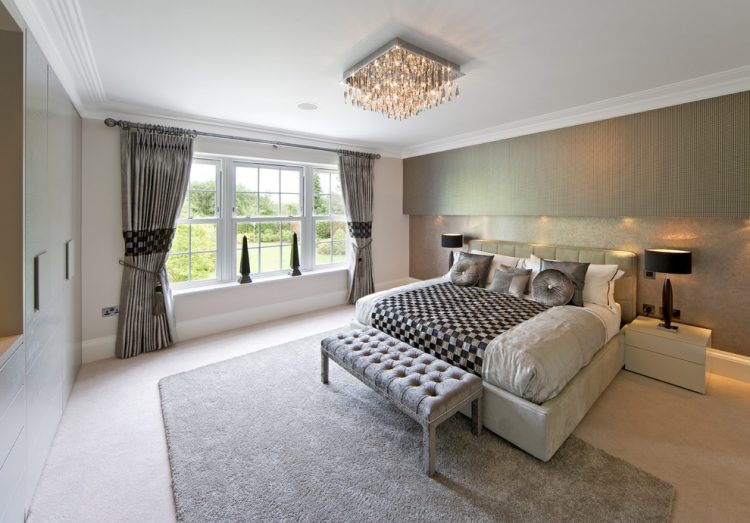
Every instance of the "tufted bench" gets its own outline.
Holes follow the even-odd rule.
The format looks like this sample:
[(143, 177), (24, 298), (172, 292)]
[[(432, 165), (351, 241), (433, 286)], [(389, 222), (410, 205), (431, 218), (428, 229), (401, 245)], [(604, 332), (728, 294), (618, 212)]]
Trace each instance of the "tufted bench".
[(426, 475), (433, 476), (435, 468), (436, 427), (470, 402), (472, 406), (472, 430), (475, 435), (481, 432), (481, 410), (482, 382), (480, 378), (410, 346), (374, 328), (341, 331), (321, 341), (321, 379), (324, 384), (328, 384), (328, 362), (330, 358), (365, 384), (384, 395), (405, 413), (423, 426), (423, 465)]

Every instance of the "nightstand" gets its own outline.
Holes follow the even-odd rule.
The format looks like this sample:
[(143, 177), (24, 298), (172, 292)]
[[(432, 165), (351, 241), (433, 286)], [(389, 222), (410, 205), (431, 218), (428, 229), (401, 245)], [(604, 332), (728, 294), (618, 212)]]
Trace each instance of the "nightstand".
[(712, 330), (672, 322), (680, 327), (677, 332), (671, 332), (656, 328), (661, 319), (639, 316), (624, 328), (625, 334), (625, 369), (705, 394), (706, 378), (705, 370), (706, 362), (706, 350), (711, 344)]

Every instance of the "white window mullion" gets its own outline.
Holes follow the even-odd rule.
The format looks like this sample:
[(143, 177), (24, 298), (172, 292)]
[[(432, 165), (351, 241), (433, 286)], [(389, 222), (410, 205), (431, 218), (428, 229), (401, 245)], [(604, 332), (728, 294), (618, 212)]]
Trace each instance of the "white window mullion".
[(219, 159), (219, 178), (217, 188), (217, 212), (218, 216), (217, 231), (217, 280), (221, 282), (226, 279), (225, 264), (225, 228), (226, 216), (225, 212), (227, 204), (227, 199), (225, 193), (225, 179), (226, 171), (224, 161)]
[(304, 210), (302, 222), (302, 229), (303, 233), (302, 242), (303, 260), (301, 260), (304, 270), (313, 270), (315, 263), (315, 221), (313, 217), (314, 199), (314, 169), (307, 165), (305, 168), (304, 189)]

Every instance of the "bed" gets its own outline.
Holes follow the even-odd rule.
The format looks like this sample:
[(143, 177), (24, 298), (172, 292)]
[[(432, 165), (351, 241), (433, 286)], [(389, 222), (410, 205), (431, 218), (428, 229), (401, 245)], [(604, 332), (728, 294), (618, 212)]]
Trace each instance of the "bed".
[[(623, 334), (619, 330), (620, 324), (630, 322), (636, 315), (637, 256), (633, 253), (617, 250), (518, 243), (498, 240), (472, 240), (469, 245), (470, 250), (522, 258), (532, 256), (555, 260), (617, 265), (624, 274), (613, 284), (616, 307), (602, 308), (587, 304), (586, 312), (572, 311), (581, 316), (595, 316), (601, 320), (606, 336), (593, 345), (581, 368), (567, 369), (569, 376), (559, 377), (559, 388), (531, 387), (535, 372), (530, 373), (531, 378), (515, 370), (511, 361), (488, 358), (481, 373), (484, 389), (484, 426), (544, 462), (550, 459), (623, 366), (624, 360)], [(435, 353), (434, 337), (415, 339), (388, 322), (389, 307), (408, 300), (413, 308), (428, 308), (441, 300), (463, 299), (466, 304), (476, 304), (477, 310), (482, 309), (482, 301), (476, 298), (491, 294), (457, 289), (444, 277), (373, 294), (358, 301), (354, 326), (374, 324), (389, 327), (383, 329), (420, 349)], [(509, 304), (515, 308), (516, 324), (523, 324), (527, 332), (538, 323), (540, 329), (546, 329), (539, 320), (566, 322), (565, 312), (574, 307), (558, 307), (543, 314), (534, 303), (525, 304), (518, 299)], [(501, 324), (490, 327), (485, 313), (481, 318), (490, 334), (485, 336), (491, 344), (514, 335), (517, 343), (523, 343), (523, 329), (513, 329), (513, 321), (507, 325), (508, 334), (494, 338), (495, 333), (504, 331), (502, 318), (492, 321)], [(524, 385), (517, 390), (512, 382), (502, 382), (496, 376), (501, 371)], [(481, 366), (483, 362), (466, 361), (463, 357), (461, 367), (472, 369), (473, 364)], [(440, 356), (449, 361), (454, 355)], [(561, 317), (550, 320), (554, 313)], [(502, 353), (496, 350), (487, 356)], [(437, 308), (437, 315), (444, 313)]]

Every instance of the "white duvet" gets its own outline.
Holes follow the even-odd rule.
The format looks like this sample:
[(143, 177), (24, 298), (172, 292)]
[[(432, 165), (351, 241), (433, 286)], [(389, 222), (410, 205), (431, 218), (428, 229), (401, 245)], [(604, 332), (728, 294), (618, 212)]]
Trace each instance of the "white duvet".
[[(553, 307), (510, 329), (491, 341), (485, 351), (482, 370), (484, 380), (524, 399), (540, 404), (556, 396), (579, 371), (588, 364), (599, 349), (619, 331), (620, 319), (619, 304), (615, 309), (586, 303), (584, 307), (566, 306)], [(410, 290), (447, 281), (444, 277), (414, 283), (369, 295), (357, 300), (355, 317), (356, 323), (370, 326), (373, 307), (380, 299)]]

